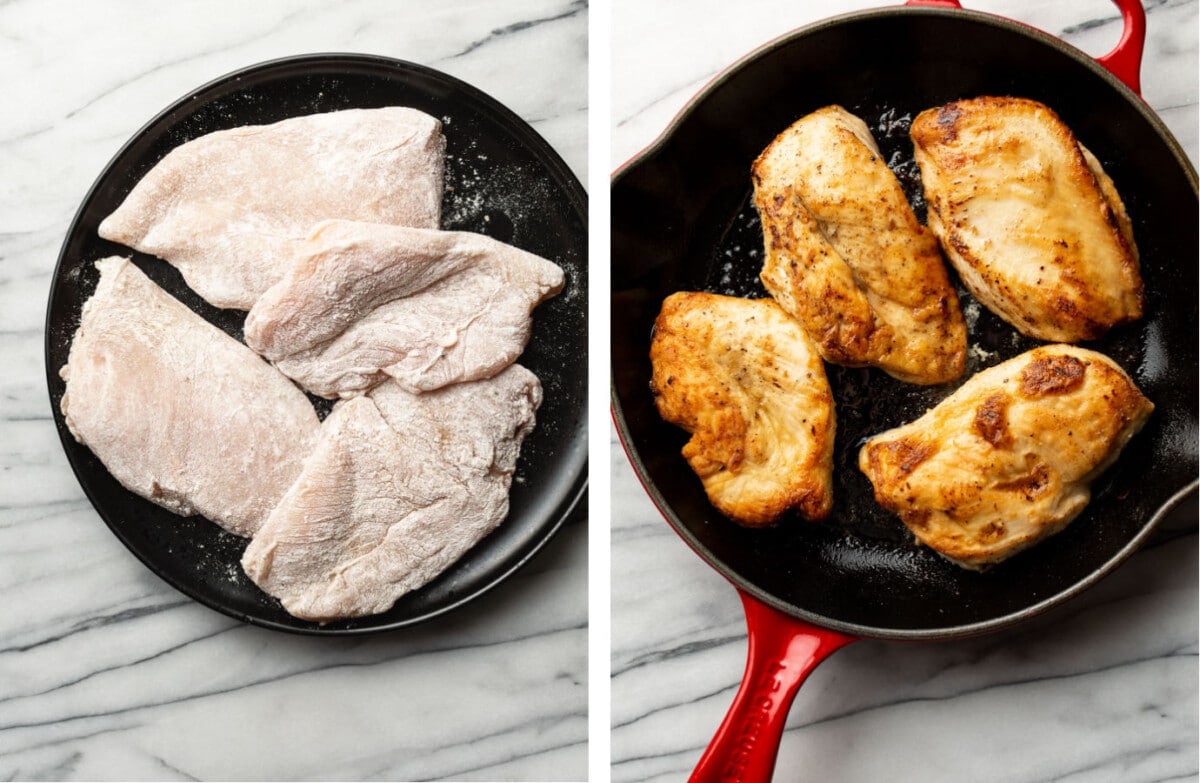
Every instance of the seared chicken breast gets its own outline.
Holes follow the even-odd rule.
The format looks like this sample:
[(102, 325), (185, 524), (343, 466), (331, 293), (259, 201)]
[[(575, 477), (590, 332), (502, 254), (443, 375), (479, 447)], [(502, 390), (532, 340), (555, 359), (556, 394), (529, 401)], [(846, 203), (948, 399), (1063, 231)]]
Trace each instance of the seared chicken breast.
[(1042, 346), (975, 375), (947, 399), (915, 421), (871, 438), (860, 451), (859, 466), (872, 482), (876, 500), (899, 517), (919, 541), (962, 567), (977, 569), (1002, 560), (1063, 529), (1090, 502), (1089, 484), (1115, 460), (1121, 450), (1142, 426), (1154, 407), (1116, 363), (1099, 353), (1067, 345)]
[(770, 299), (751, 300), (704, 293), (682, 292), (666, 298), (655, 324), (650, 356), (653, 367), (651, 386), (660, 415), (693, 434), (681, 453), (700, 478), (713, 505), (730, 518), (748, 527), (770, 524), (790, 508), (811, 520), (826, 517), (832, 507), (832, 457), (835, 423), (832, 395), (819, 354), (799, 324)]
[(962, 375), (966, 352), (966, 325), (933, 235), (918, 222), (895, 175), (887, 167), (866, 124), (840, 107), (830, 106), (803, 117), (778, 136), (753, 163), (754, 201), (762, 222), (765, 250), (761, 279), (769, 293), (802, 324), (828, 362), (853, 366), (875, 365), (900, 380), (922, 384), (944, 383)]
[(913, 122), (911, 134), (928, 204), (928, 223), (966, 286), (982, 303), (1027, 336), (1043, 340), (1073, 342), (1098, 338), (1112, 326), (1142, 317), (1143, 289), (1130, 219), (1114, 185), (1094, 156), (1079, 144), (1071, 131), (1051, 109), (1033, 100), (1007, 97), (983, 97), (958, 101), (921, 113)]

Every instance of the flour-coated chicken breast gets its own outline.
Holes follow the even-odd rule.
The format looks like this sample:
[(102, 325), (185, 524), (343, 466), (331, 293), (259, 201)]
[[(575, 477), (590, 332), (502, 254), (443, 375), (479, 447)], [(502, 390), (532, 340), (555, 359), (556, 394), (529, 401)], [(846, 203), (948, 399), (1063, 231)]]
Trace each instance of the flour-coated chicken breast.
[(67, 386), (60, 407), (72, 435), (90, 449), (123, 487), (181, 516), (200, 514), (238, 536), (253, 536), (300, 473), (319, 436), (320, 421), (306, 395), (251, 350), (201, 317), (160, 287), (128, 259), (113, 256), (95, 262), (101, 276), (93, 295), (85, 302), (66, 365), (59, 371)]
[(966, 352), (966, 325), (934, 237), (916, 218), (895, 175), (887, 167), (866, 124), (839, 106), (828, 106), (800, 119), (776, 138), (753, 163), (754, 200), (763, 225), (765, 253), (761, 279), (768, 291), (814, 338), (823, 357), (832, 363), (854, 366), (874, 365), (900, 380), (922, 384), (944, 383), (962, 375)]
[(1024, 334), (1042, 340), (1068, 342), (1095, 339), (1115, 325), (1142, 317), (1143, 289), (1131, 223), (1116, 188), (1095, 157), (1078, 143), (1072, 132), (1050, 108), (1033, 100), (1009, 97), (982, 97), (957, 101), (921, 113), (912, 123), (911, 134), (928, 204), (928, 222), (963, 281), (976, 298)]
[(245, 322), (245, 343), (310, 392), (328, 398), (356, 396), (391, 378), (411, 392), (430, 391), (449, 384), (490, 378), (514, 362), (530, 340), (534, 307), (563, 288), (564, 271), (552, 262), (480, 234), (338, 220), (318, 222), (306, 240), (297, 244), (285, 274), (255, 303)]
[(1090, 502), (1090, 483), (1111, 464), (1154, 409), (1117, 363), (1097, 352), (1062, 344), (1039, 347), (973, 376), (953, 394), (917, 420), (871, 438), (860, 451), (860, 467), (873, 484), (877, 502), (898, 515), (918, 540), (959, 565), (973, 569), (1000, 561), (1063, 529)]
[(248, 576), (266, 592), (280, 599), (285, 609), (295, 617), (320, 622), (385, 612), (403, 595), (425, 585), (451, 566), (503, 521), (509, 512), (509, 493), (522, 442), (534, 426), (543, 391), (536, 375), (519, 365), (511, 365), (490, 379), (455, 384), (415, 395), (388, 381), (362, 396), (340, 402), (322, 424), (316, 444), (298, 476), (243, 554), (242, 564)]
[(286, 273), (292, 254), (316, 223), (326, 219), (346, 219), (434, 229), (439, 226), (443, 189), (445, 141), (440, 120), (406, 106), (373, 109), (352, 109), (292, 117), (267, 125), (245, 126), (206, 133), (173, 149), (136, 184), (119, 207), (99, 224), (99, 236), (166, 260), (180, 271), (188, 285), (213, 306), (250, 310), (260, 296)]
[(702, 481), (711, 503), (734, 521), (747, 526), (769, 525), (790, 508), (808, 519), (827, 517), (832, 505), (832, 453), (835, 430), (833, 399), (821, 359), (810, 337), (771, 299), (752, 300), (705, 293), (680, 292), (667, 297), (656, 321), (650, 354), (653, 367), (651, 386), (660, 415), (692, 434), (682, 453)]

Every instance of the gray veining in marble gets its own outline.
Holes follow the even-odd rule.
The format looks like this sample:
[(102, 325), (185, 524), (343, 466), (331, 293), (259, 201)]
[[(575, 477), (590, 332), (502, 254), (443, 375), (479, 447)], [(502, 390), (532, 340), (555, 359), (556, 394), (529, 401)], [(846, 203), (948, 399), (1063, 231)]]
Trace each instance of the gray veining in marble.
[[(1029, 624), (995, 635), (947, 643), (855, 642), (818, 667), (799, 692), (783, 739), (775, 779), (839, 782), (1151, 783), (1196, 780), (1200, 764), (1197, 745), (1197, 507), (1194, 495), (1172, 513), (1151, 543), (1098, 586)], [(730, 585), (689, 550), (650, 504), (612, 432), (612, 779), (656, 783), (685, 779), (731, 703), (745, 662), (745, 627), (739, 600)], [(747, 52), (791, 29), (842, 12), (884, 5), (873, 0), (652, 3), (618, 0), (613, 5), (612, 149), (618, 166), (654, 140), (680, 108), (715, 75)], [(1162, 117), (1194, 163), (1198, 152), (1197, 0), (1147, 1), (1149, 34), (1142, 76), (1144, 98)], [(1107, 0), (963, 0), (968, 8), (1003, 14), (1063, 37), (1092, 55), (1102, 55), (1117, 41), (1120, 16)]]
[(375, 53), (422, 63), (472, 83), (529, 121), (584, 180), (587, 132), (587, 3), (573, 0), (290, 2), (89, 2), (10, 0), (0, 4), (0, 78), (7, 105), (0, 117), (0, 452), (0, 779), (444, 779), (579, 780), (587, 775), (587, 536), (581, 516), (568, 524), (542, 553), (504, 585), (457, 612), (409, 630), (362, 639), (304, 638), (245, 626), (186, 599), (149, 572), (114, 538), (84, 498), (67, 465), (50, 417), (43, 364), (42, 331), (50, 278), (66, 228), (91, 183), (118, 148), (147, 120), (191, 88), (252, 63), (305, 52), (342, 51)]

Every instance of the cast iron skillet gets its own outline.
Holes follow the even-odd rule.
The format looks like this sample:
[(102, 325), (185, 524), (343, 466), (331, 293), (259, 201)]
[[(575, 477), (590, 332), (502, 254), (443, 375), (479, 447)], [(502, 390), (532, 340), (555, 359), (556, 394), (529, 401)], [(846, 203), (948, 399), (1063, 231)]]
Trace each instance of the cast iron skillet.
[[(46, 331), (46, 363), (51, 404), (63, 447), (85, 493), (117, 537), (156, 574), (192, 598), (243, 621), (275, 629), (325, 635), (354, 634), (398, 628), (439, 615), (487, 591), (533, 556), (570, 515), (586, 489), (586, 370), (577, 358), (586, 353), (586, 196), (578, 180), (548, 144), (518, 116), (482, 92), (454, 78), (419, 65), (376, 56), (323, 54), (270, 61), (226, 75), (183, 96), (135, 134), (103, 171), (82, 204), (64, 242), (50, 292)], [(121, 488), (90, 450), (76, 442), (65, 426), (59, 406), (65, 386), (57, 373), (65, 363), (82, 306), (99, 280), (93, 261), (112, 254), (128, 256), (149, 276), (211, 322), (240, 340), (245, 312), (212, 308), (187, 288), (179, 274), (165, 262), (99, 238), (95, 229), (137, 182), (168, 150), (207, 132), (242, 125), (267, 123), (302, 114), (393, 105), (413, 106), (443, 120), (447, 148), (442, 228), (482, 232), (557, 262), (566, 271), (565, 291), (537, 308), (531, 342), (519, 361), (540, 376), (545, 392), (536, 427), (523, 445), (512, 490), (509, 517), (500, 527), (432, 583), (401, 598), (390, 611), (376, 616), (319, 625), (294, 618), (247, 579), (238, 564), (246, 542), (200, 517), (181, 518)], [(313, 399), (323, 416), (330, 404)]]
[[(841, 16), (792, 32), (748, 56), (711, 82), (654, 144), (615, 175), (612, 187), (612, 263), (613, 405), (618, 431), (637, 474), (668, 521), (696, 552), (737, 587), (747, 608), (750, 652), (741, 692), (692, 779), (768, 780), (786, 713), (797, 687), (817, 661), (855, 637), (947, 640), (1004, 628), (1053, 606), (1094, 583), (1136, 549), (1164, 513), (1197, 485), (1197, 204), (1195, 171), (1167, 130), (1130, 88), (1084, 54), (1046, 34), (998, 17), (954, 8), (900, 7)], [(1149, 423), (1098, 482), (1089, 508), (1066, 531), (984, 574), (965, 571), (914, 545), (901, 524), (874, 503), (870, 485), (856, 465), (863, 438), (914, 419), (958, 385), (929, 388), (901, 383), (876, 370), (828, 367), (837, 407), (834, 513), (821, 525), (789, 517), (769, 529), (743, 529), (716, 512), (679, 453), (687, 434), (659, 419), (649, 390), (651, 325), (664, 297), (677, 290), (704, 290), (741, 296), (766, 296), (758, 281), (763, 239), (751, 200), (750, 163), (771, 139), (797, 118), (826, 104), (839, 103), (868, 122), (923, 220), (924, 208), (907, 130), (916, 112), (954, 99), (985, 94), (1011, 94), (1043, 100), (1058, 112), (1115, 179), (1134, 222), (1147, 295), (1146, 317), (1090, 345), (1121, 362), (1157, 407)], [(969, 338), (979, 349), (962, 378), (1036, 345), (981, 308)], [(1137, 0), (1118, 0), (1126, 19), (1125, 37), (1106, 61), (1136, 83), (1145, 19)], [(966, 310), (979, 307), (959, 286)]]

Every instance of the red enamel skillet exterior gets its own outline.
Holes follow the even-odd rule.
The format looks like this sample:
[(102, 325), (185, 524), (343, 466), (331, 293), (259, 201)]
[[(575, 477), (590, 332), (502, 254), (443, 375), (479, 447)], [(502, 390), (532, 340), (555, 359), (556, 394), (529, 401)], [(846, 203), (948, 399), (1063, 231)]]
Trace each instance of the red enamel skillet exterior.
[[(1105, 576), (1138, 547), (1162, 516), (1196, 486), (1196, 271), (1196, 175), (1169, 133), (1138, 98), (1146, 15), (1137, 0), (1115, 0), (1125, 24), (1119, 44), (1099, 61), (1120, 83), (1085, 55), (1054, 38), (999, 17), (963, 11), (956, 0), (910, 0), (908, 7), (842, 16), (795, 31), (746, 57), (709, 83), (657, 142), (615, 174), (613, 185), (613, 406), (618, 432), (637, 474), (658, 507), (688, 545), (735, 585), (746, 609), (749, 650), (742, 688), (692, 776), (692, 781), (769, 781), (790, 704), (804, 678), (827, 656), (858, 637), (913, 639), (957, 638), (1002, 629), (1061, 603)], [(989, 93), (1027, 94), (1055, 107), (1114, 175), (1135, 221), (1150, 301), (1145, 322), (1094, 344), (1126, 366), (1157, 405), (1156, 420), (1096, 486), (1090, 509), (1065, 533), (985, 576), (966, 574), (888, 534), (851, 459), (863, 435), (908, 420), (951, 390), (913, 391), (866, 370), (830, 368), (839, 414), (839, 482), (833, 525), (811, 527), (793, 519), (765, 531), (743, 531), (711, 509), (678, 453), (684, 436), (658, 421), (647, 389), (649, 324), (666, 292), (699, 288), (743, 295), (761, 295), (751, 277), (730, 282), (730, 253), (760, 241), (747, 199), (749, 158), (795, 117), (830, 102), (840, 102), (862, 115), (885, 108), (881, 121), (951, 99)], [(984, 312), (972, 340), (1003, 359), (1032, 347)], [(856, 91), (886, 90), (883, 63), (908, 92), (893, 103), (878, 95), (854, 104)], [(1138, 177), (1150, 160), (1121, 163), (1128, 151), (1144, 143), (1155, 147), (1151, 175)], [(883, 45), (908, 52), (908, 57), (862, 62), (860, 53)], [(819, 74), (804, 49), (819, 51), (831, 70)], [(1172, 236), (1160, 237), (1169, 220), (1184, 222)], [(791, 98), (775, 117), (755, 119)], [(1179, 271), (1166, 257), (1186, 259)], [(940, 48), (954, 51), (921, 61)], [(792, 90), (784, 80), (811, 86)]]

